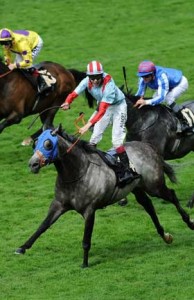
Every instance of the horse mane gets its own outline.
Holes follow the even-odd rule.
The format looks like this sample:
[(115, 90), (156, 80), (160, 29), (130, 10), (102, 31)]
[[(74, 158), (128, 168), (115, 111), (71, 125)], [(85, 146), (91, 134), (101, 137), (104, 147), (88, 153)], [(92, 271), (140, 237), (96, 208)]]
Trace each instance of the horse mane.
[[(90, 143), (84, 140), (79, 140), (76, 145), (78, 147), (81, 149), (83, 149), (88, 153), (95, 153), (99, 151), (96, 148), (91, 146)], [(61, 132), (57, 132), (60, 136), (69, 142), (73, 144), (74, 143), (76, 142), (78, 138), (74, 135), (70, 135), (64, 130), (59, 131)]]

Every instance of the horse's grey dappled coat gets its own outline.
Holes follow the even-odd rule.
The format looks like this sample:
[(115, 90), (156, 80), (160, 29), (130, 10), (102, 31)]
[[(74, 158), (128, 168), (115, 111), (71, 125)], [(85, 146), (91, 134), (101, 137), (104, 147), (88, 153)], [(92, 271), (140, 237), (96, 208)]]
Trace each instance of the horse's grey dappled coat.
[(160, 236), (161, 236), (167, 244), (172, 242), (172, 236), (165, 232), (159, 221), (151, 201), (148, 195), (158, 197), (170, 202), (175, 205), (185, 223), (193, 230), (194, 225), (189, 216), (182, 208), (175, 194), (174, 190), (168, 188), (165, 183), (165, 172), (173, 182), (175, 178), (172, 168), (162, 160), (160, 156), (147, 144), (135, 141), (126, 144), (126, 150), (130, 160), (133, 164), (139, 174), (141, 174), (141, 179), (136, 179), (131, 183), (122, 188), (116, 187), (116, 177), (114, 172), (102, 159), (95, 151), (88, 147), (88, 143), (81, 141), (78, 143), (68, 152), (74, 141), (66, 134), (56, 129), (54, 133), (50, 130), (46, 130), (40, 136), (36, 145), (34, 153), (29, 162), (32, 172), (37, 173), (45, 164), (54, 163), (58, 174), (57, 176), (54, 199), (51, 204), (47, 216), (38, 229), (25, 243), (16, 250), (16, 253), (23, 254), (31, 247), (38, 237), (52, 225), (61, 215), (70, 210), (74, 210), (81, 214), (85, 220), (85, 226), (83, 240), (83, 248), (84, 252), (83, 259), (83, 267), (88, 267), (88, 258), (91, 242), (92, 233), (95, 220), (95, 213), (97, 209), (103, 208), (118, 201), (132, 191), (139, 202), (150, 216)]

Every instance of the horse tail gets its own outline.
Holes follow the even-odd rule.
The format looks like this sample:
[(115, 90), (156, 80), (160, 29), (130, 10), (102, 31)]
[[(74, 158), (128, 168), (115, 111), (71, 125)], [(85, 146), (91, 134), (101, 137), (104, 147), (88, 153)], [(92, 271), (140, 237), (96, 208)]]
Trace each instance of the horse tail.
[[(87, 76), (86, 73), (86, 72), (79, 71), (75, 69), (68, 69), (68, 71), (70, 71), (74, 78), (76, 82), (76, 86), (77, 85)], [(89, 93), (87, 89), (85, 91), (85, 98), (86, 98), (88, 102), (88, 106), (91, 108), (95, 107), (94, 106), (94, 100), (93, 96)]]
[(175, 172), (171, 165), (170, 165), (164, 161), (163, 164), (164, 173), (166, 174), (172, 183), (177, 183), (177, 180)]

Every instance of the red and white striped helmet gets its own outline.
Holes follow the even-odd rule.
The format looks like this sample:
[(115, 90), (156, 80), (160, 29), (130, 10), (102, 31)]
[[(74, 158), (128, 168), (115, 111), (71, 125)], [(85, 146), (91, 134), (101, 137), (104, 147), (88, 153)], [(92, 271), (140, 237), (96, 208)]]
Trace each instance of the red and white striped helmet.
[(104, 71), (103, 70), (102, 64), (98, 61), (94, 61), (90, 62), (87, 66), (87, 70), (86, 74), (88, 75), (92, 75), (103, 74)]

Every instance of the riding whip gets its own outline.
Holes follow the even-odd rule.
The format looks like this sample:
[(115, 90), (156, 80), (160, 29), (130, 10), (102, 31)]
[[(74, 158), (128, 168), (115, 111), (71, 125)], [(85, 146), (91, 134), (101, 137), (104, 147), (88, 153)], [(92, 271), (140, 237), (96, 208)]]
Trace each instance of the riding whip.
[(129, 93), (127, 82), (126, 73), (126, 69), (124, 65), (123, 68), (123, 73), (125, 85), (127, 93), (128, 95)]

